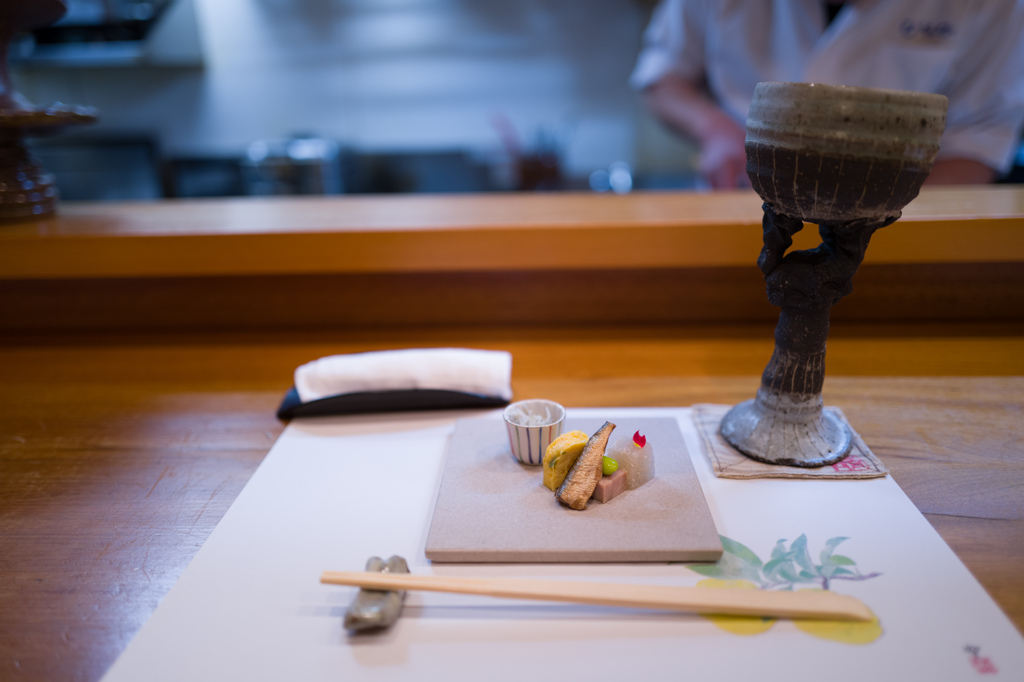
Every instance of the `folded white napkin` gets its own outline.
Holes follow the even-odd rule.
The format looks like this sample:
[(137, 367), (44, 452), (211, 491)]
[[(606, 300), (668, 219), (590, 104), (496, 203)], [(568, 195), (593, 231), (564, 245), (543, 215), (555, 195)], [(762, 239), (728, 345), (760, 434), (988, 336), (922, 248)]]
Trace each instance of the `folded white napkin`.
[(451, 348), (431, 348), (372, 352), (324, 357), (298, 367), (295, 372), (294, 383), (302, 403), (334, 395), (357, 392), (415, 389), (441, 389), (511, 399), (511, 354), (505, 351)]

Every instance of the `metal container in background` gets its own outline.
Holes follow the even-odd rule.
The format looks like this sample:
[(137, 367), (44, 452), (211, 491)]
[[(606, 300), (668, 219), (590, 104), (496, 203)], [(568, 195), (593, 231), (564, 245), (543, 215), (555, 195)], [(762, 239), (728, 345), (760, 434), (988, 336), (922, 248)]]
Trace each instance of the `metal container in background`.
[(256, 196), (279, 195), (313, 195), (336, 194), (343, 192), (340, 145), (336, 141), (310, 137), (299, 137), (291, 139), (259, 140), (251, 143), (241, 163), (242, 177), (246, 194)]

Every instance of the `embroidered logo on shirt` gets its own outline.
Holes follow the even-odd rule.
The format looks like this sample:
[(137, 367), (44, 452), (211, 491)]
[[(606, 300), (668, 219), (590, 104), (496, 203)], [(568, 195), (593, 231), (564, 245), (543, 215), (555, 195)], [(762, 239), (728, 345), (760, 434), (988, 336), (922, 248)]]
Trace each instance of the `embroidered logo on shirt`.
[(946, 21), (917, 21), (910, 19), (904, 19), (899, 26), (900, 35), (905, 39), (918, 42), (928, 42), (933, 43), (945, 41), (952, 37), (954, 30), (953, 25)]

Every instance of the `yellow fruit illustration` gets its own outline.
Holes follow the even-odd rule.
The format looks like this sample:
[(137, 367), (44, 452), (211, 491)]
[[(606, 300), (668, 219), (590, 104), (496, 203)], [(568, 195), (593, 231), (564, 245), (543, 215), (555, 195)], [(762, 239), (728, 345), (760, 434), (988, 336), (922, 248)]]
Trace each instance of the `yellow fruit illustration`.
[(569, 470), (583, 449), (589, 439), (589, 435), (578, 429), (561, 435), (549, 444), (542, 459), (543, 479), (543, 484), (553, 491), (559, 487), (565, 478)]
[(876, 640), (884, 633), (877, 616), (870, 621), (866, 622), (836, 621), (793, 619), (794, 624), (801, 630), (813, 636), (847, 644), (867, 644)]
[[(747, 636), (760, 634), (770, 629), (776, 622), (776, 618), (755, 616), (711, 615), (704, 616), (718, 627), (734, 634)], [(702, 580), (697, 583), (698, 587), (737, 589), (758, 589), (756, 585), (746, 580), (726, 580), (711, 578)]]

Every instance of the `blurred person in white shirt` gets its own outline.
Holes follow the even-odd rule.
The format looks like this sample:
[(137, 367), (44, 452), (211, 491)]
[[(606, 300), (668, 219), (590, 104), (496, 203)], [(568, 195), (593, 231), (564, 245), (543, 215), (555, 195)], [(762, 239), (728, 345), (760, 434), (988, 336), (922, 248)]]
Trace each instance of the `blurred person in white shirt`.
[(802, 82), (933, 92), (946, 95), (950, 101), (946, 129), (929, 184), (973, 184), (990, 182), (1010, 169), (1024, 120), (1024, 0), (863, 0), (831, 4), (818, 0), (664, 0), (654, 12), (630, 83), (642, 92), (651, 110), (671, 129), (694, 140), (700, 148), (700, 170), (713, 189), (750, 186), (745, 173), (744, 124), (756, 83), (765, 81)]

